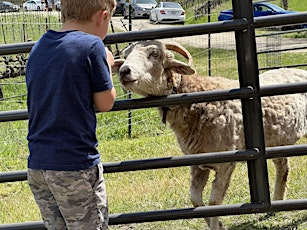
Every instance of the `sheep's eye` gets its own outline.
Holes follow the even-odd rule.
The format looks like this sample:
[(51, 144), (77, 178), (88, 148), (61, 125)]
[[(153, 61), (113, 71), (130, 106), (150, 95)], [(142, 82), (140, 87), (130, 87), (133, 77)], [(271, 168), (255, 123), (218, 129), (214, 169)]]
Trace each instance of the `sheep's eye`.
[(153, 57), (153, 58), (157, 58), (159, 55), (159, 53), (155, 50), (154, 50), (150, 52), (148, 58)]

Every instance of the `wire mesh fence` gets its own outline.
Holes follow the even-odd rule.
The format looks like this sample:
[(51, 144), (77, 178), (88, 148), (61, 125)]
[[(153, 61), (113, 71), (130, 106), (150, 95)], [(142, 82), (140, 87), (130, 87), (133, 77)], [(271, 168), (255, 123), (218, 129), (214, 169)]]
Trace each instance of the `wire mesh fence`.
[[(183, 45), (189, 50), (193, 57), (193, 65), (197, 72), (202, 75), (221, 76), (237, 79), (237, 66), (235, 36), (234, 32), (226, 32), (228, 33), (209, 34), (184, 37), (176, 37), (169, 39)], [(269, 28), (257, 31), (257, 35), (256, 39), (259, 65), (260, 71), (285, 65), (306, 65), (306, 59), (304, 56), (304, 42), (298, 42), (300, 38), (293, 39), (285, 37), (285, 34), (302, 33), (306, 33), (306, 31), (283, 31), (279, 28)], [(1, 34), (0, 40), (2, 44), (13, 43), (17, 43), (31, 40), (35, 41), (49, 29), (58, 30), (61, 25), (61, 17), (60, 12), (24, 12), (5, 14), (0, 14)], [(0, 57), (0, 90), (1, 110), (26, 109), (25, 65), (29, 54), (17, 54)], [(129, 20), (114, 16), (110, 33), (127, 31)], [(133, 30), (140, 30), (165, 27), (174, 25), (151, 25), (147, 19), (133, 21)], [(127, 113), (119, 115), (116, 113), (110, 117), (119, 120), (115, 123), (114, 127), (126, 126), (130, 119)], [(144, 124), (149, 125), (148, 120), (141, 121), (141, 118), (152, 120), (150, 113), (145, 112), (147, 116), (136, 114), (133, 115), (137, 124)], [(114, 54), (120, 56), (121, 51), (129, 44), (112, 44), (110, 47)], [(119, 99), (127, 98), (128, 94), (121, 90), (117, 80), (117, 76), (114, 76)], [(108, 123), (109, 118), (105, 118), (103, 122)], [(153, 112), (153, 116), (157, 118), (157, 113)], [(303, 49), (298, 46), (303, 44)], [(151, 126), (148, 130), (154, 130)], [(113, 137), (117, 135), (109, 134)], [(154, 127), (157, 123), (158, 122), (154, 122)], [(118, 131), (115, 133), (122, 133)], [(119, 135), (122, 137), (126, 135)]]
[[(171, 40), (178, 42), (185, 46), (192, 54), (194, 60), (193, 65), (199, 74), (215, 76), (222, 76), (237, 79), (237, 63), (236, 56), (235, 35), (233, 32), (225, 33), (172, 38)], [(102, 142), (109, 140), (115, 140), (130, 137), (158, 136), (161, 134), (172, 135), (169, 130), (161, 121), (155, 109), (140, 109), (140, 110), (113, 112), (98, 114), (98, 120), (97, 135)], [(49, 29), (56, 29), (60, 28), (60, 16), (59, 12), (28, 12), (24, 13), (12, 14), (1, 14), (0, 17), (1, 26), (0, 31), (0, 43), (5, 44), (29, 41), (35, 41), (45, 32)], [(301, 48), (297, 50), (298, 44), (304, 44), (304, 42), (293, 41), (290, 39), (285, 40), (284, 34), (280, 33), (279, 29), (268, 28), (267, 30), (257, 31), (257, 42), (259, 66), (262, 69), (272, 68), (277, 66), (303, 64), (307, 61)], [(17, 54), (15, 55), (4, 56), (0, 58), (0, 85), (2, 96), (0, 100), (0, 111), (22, 109), (26, 109), (26, 92), (24, 71), (28, 54)], [(0, 137), (3, 143), (3, 147), (0, 151), (0, 159), (1, 171), (8, 171), (22, 169), (26, 169), (26, 161), (28, 153), (26, 137), (27, 131), (27, 121), (1, 123), (1, 132)], [(118, 94), (118, 100), (126, 98), (130, 96), (120, 88), (117, 80), (117, 76), (114, 75), (114, 80)], [(148, 20), (135, 20), (134, 29), (140, 30), (148, 29)], [(129, 44), (112, 44), (111, 48), (114, 53), (119, 53)], [(122, 31), (126, 31), (128, 21), (123, 19), (123, 23), (117, 24), (115, 28), (116, 32)], [(160, 145), (159, 141), (152, 140), (153, 145)], [(292, 48), (292, 51), (289, 50), (281, 51), (279, 50)], [(155, 25), (158, 29), (161, 25)], [(174, 149), (178, 146), (174, 143)], [(146, 152), (145, 146), (143, 152)], [(172, 173), (169, 177), (173, 177)], [(11, 155), (9, 158), (7, 154)]]

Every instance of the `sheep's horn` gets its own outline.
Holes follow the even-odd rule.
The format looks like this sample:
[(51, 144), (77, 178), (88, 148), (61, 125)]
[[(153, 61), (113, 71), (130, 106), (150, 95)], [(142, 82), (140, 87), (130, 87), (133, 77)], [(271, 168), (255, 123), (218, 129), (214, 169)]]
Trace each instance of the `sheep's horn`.
[(174, 51), (180, 54), (185, 57), (188, 60), (188, 64), (191, 66), (193, 62), (193, 60), (192, 56), (188, 50), (186, 49), (181, 45), (178, 43), (169, 42), (165, 43), (165, 45), (168, 50), (170, 50)]

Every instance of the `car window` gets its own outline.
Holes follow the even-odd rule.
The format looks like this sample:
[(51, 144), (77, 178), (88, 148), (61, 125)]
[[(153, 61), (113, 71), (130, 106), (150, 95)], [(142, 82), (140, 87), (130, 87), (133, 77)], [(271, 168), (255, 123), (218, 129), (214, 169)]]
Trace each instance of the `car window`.
[(271, 9), (264, 5), (261, 5), (256, 7), (256, 11), (263, 11), (261, 12), (273, 11)]
[(181, 8), (179, 4), (171, 2), (165, 2), (164, 5), (164, 7), (169, 8)]
[(156, 1), (154, 0), (137, 0), (134, 2), (141, 4), (156, 4)]

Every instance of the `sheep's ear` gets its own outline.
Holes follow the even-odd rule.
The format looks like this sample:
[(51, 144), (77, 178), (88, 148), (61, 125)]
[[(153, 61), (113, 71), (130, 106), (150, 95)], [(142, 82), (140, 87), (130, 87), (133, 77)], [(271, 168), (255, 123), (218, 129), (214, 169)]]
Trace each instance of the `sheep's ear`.
[(191, 75), (196, 73), (195, 69), (190, 66), (187, 64), (178, 60), (174, 59), (172, 60), (170, 60), (168, 64), (168, 68), (169, 68), (175, 72), (180, 74), (187, 75)]
[(112, 73), (119, 73), (119, 70), (122, 64), (124, 63), (125, 59), (115, 59), (114, 61), (114, 65), (112, 67)]

